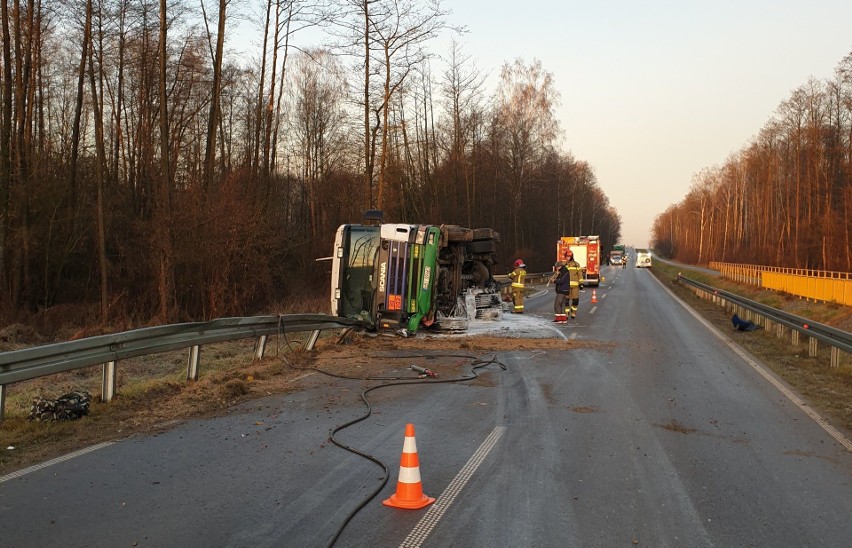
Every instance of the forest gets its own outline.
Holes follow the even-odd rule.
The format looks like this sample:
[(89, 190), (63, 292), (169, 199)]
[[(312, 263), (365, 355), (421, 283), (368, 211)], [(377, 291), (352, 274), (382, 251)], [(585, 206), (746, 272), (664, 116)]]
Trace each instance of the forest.
[(849, 241), (852, 228), (852, 56), (851, 52), (837, 65), (833, 78), (824, 80), (811, 79), (782, 101), (770, 119), (750, 142), (720, 165), (703, 169), (694, 176), (688, 195), (655, 218), (651, 238), (657, 251), (686, 262), (705, 264), (712, 261), (843, 272), (852, 272), (852, 248)]
[[(552, 76), (538, 60), (511, 59), (495, 72), (495, 85), (464, 51), (464, 31), (447, 24), (448, 10), (437, 0), (198, 0), (2, 0), (2, 72), (0, 83), (0, 321), (23, 321), (41, 312), (76, 306), (92, 324), (192, 321), (265, 312), (327, 292), (328, 269), (316, 259), (329, 255), (337, 225), (360, 222), (365, 209), (383, 209), (386, 221), (492, 227), (501, 233), (499, 274), (508, 272), (514, 258), (523, 257), (532, 271), (551, 267), (556, 239), (567, 234), (599, 234), (606, 243), (620, 240), (620, 218), (599, 186), (592, 167), (559, 147), (564, 133), (554, 113), (561, 99)], [(257, 52), (235, 54), (233, 28), (241, 21), (251, 21)], [(453, 36), (446, 50), (434, 51), (438, 36)]]

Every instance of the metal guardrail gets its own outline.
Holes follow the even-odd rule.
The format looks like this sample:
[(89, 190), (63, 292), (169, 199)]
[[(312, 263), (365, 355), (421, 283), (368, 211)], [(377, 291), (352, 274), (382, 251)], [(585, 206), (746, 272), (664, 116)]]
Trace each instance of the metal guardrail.
[(852, 333), (801, 317), (702, 283), (678, 274), (678, 282), (689, 286), (703, 297), (714, 300), (719, 305), (736, 309), (738, 315), (763, 327), (768, 331), (775, 329), (779, 338), (784, 336), (785, 328), (789, 330), (793, 345), (798, 345), (799, 336), (803, 335), (809, 338), (809, 356), (817, 356), (817, 340), (831, 347), (831, 366), (838, 367), (840, 359), (839, 350), (852, 355)]
[(5, 407), (5, 388), (8, 384), (96, 365), (103, 365), (102, 401), (109, 401), (114, 397), (116, 386), (116, 364), (119, 360), (176, 350), (190, 348), (187, 376), (187, 380), (197, 380), (201, 345), (257, 337), (254, 354), (259, 359), (263, 357), (268, 335), (280, 333), (312, 332), (305, 346), (308, 351), (313, 348), (322, 330), (366, 326), (361, 322), (320, 314), (268, 316), (224, 318), (205, 322), (186, 323), (143, 328), (115, 334), (96, 336), (69, 342), (58, 343), (0, 353), (0, 420), (2, 420)]

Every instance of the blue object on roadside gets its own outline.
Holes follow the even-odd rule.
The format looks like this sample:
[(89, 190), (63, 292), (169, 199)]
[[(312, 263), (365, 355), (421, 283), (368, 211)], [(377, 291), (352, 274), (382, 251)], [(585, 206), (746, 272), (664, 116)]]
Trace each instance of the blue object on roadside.
[(752, 331), (757, 329), (757, 325), (750, 321), (739, 318), (735, 313), (732, 317), (732, 323), (735, 329), (739, 331)]

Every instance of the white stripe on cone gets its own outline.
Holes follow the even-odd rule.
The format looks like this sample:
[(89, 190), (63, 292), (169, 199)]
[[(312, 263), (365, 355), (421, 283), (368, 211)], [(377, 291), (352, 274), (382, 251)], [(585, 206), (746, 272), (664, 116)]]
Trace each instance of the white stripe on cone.
[(399, 475), (398, 481), (402, 483), (410, 484), (421, 483), (421, 477), (419, 467), (404, 467), (400, 466)]
[(416, 442), (415, 437), (404, 437), (404, 444), (402, 452), (405, 453), (417, 453)]

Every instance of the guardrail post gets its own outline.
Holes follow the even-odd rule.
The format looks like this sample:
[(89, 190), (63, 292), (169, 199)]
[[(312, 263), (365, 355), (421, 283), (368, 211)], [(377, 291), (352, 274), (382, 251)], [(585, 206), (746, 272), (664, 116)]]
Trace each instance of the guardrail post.
[(766, 332), (771, 332), (774, 326), (774, 322), (765, 317), (764, 318), (764, 327)]
[(809, 337), (809, 349), (808, 353), (809, 357), (816, 357), (818, 348), (818, 340), (814, 337)]
[(320, 335), (320, 330), (316, 330), (311, 333), (305, 346), (306, 351), (312, 351)]
[(840, 366), (840, 349), (836, 347), (832, 346), (830, 350), (830, 364), (832, 368), (836, 368)]
[(784, 325), (779, 323), (776, 327), (776, 337), (780, 339), (783, 339), (785, 335), (785, 329), (786, 329)]
[(4, 417), (5, 401), (5, 385), (0, 385), (0, 421), (2, 421)]
[(259, 337), (256, 341), (255, 345), (254, 354), (256, 360), (262, 360), (264, 356), (268, 335), (264, 334)]
[(197, 381), (199, 376), (198, 368), (200, 357), (200, 345), (194, 345), (190, 349), (188, 364), (187, 376), (187, 380)]
[(111, 361), (103, 364), (102, 389), (101, 398), (103, 402), (110, 402), (114, 398), (116, 390), (116, 361)]
[(792, 328), (791, 333), (791, 345), (797, 348), (800, 342), (800, 334), (798, 330)]

